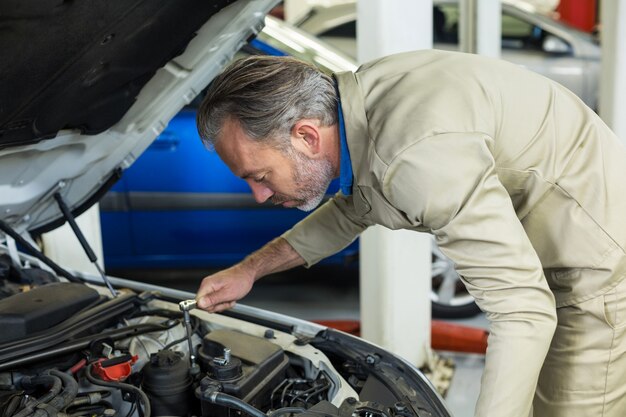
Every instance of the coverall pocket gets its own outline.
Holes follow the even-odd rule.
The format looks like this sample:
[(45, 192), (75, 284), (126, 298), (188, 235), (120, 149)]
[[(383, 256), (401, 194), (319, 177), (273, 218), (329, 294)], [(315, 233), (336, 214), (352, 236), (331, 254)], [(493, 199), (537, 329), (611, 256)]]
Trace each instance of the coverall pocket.
[(626, 281), (624, 278), (617, 286), (609, 291), (603, 296), (604, 300), (604, 319), (609, 326), (614, 329), (619, 329), (626, 326)]

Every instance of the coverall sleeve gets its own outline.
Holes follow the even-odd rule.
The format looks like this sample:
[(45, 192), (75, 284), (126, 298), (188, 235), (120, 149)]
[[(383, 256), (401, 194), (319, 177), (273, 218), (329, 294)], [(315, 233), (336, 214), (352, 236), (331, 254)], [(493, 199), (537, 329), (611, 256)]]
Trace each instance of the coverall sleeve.
[(399, 154), (390, 164), (384, 178), (384, 192), (394, 206), (432, 231), (441, 249), (454, 263), (468, 290), (490, 321), (490, 332), (485, 366), (475, 415), (482, 417), (527, 417), (530, 411), (539, 373), (550, 345), (556, 324), (555, 301), (544, 276), (539, 259), (518, 219), (507, 191), (498, 179), (492, 154), (493, 140), (482, 133), (448, 133), (430, 137), (417, 142)]
[(352, 196), (345, 196), (339, 193), (332, 198), (298, 223), (291, 229), (281, 236), (287, 241), (305, 261), (305, 266), (309, 267), (323, 259), (343, 249), (356, 239), (358, 235), (371, 224), (356, 214), (354, 209)]

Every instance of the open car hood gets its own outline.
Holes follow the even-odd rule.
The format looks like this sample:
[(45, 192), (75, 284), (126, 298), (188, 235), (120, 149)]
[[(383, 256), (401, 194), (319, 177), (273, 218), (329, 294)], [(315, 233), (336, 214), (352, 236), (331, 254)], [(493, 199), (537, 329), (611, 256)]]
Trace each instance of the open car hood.
[(59, 192), (75, 216), (82, 213), (100, 197), (162, 131), (178, 111), (192, 100), (228, 62), (247, 40), (262, 28), (264, 17), (278, 0), (182, 0), (160, 2), (137, 0), (26, 3), (19, 1), (4, 1), (0, 2), (1, 29), (0, 34), (0, 77), (3, 81), (0, 90), (0, 218), (18, 232), (40, 233), (54, 228), (65, 222), (53, 196)]

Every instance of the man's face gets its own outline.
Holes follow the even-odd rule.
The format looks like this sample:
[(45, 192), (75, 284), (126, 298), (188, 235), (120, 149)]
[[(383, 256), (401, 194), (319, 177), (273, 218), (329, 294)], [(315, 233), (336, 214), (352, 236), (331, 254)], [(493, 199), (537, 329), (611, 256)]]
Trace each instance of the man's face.
[(286, 207), (295, 207), (304, 211), (311, 211), (320, 204), (333, 177), (333, 171), (330, 161), (323, 159), (318, 160), (312, 159), (292, 147), (286, 152), (272, 147), (255, 142), (247, 136), (236, 120), (228, 119), (222, 128), (220, 138), (215, 145), (215, 149), (219, 156), (229, 167), (234, 174), (242, 178), (248, 183), (257, 202), (262, 203), (268, 200), (274, 204)]

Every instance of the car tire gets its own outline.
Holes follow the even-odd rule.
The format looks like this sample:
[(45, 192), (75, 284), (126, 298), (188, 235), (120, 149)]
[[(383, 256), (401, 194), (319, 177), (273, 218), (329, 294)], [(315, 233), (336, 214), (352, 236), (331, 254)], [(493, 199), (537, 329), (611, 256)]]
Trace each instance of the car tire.
[(448, 259), (433, 243), (432, 256), (432, 284), (431, 297), (432, 318), (449, 319), (470, 318), (476, 315), (481, 311), (474, 301), (473, 297), (469, 294), (454, 267), (453, 262)]

